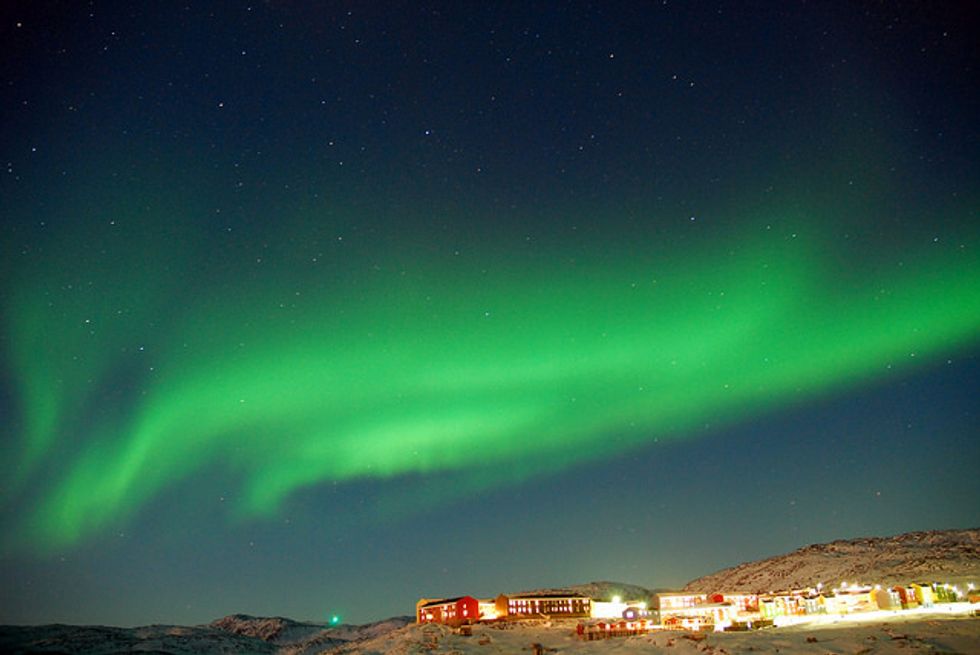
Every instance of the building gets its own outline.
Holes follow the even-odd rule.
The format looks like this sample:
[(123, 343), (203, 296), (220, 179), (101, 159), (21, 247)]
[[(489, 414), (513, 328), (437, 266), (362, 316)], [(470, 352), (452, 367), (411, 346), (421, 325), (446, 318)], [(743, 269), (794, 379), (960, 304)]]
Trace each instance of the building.
[(876, 586), (871, 593), (879, 610), (895, 610), (902, 609), (903, 604), (901, 596), (899, 592), (893, 589), (886, 587)]
[(592, 599), (590, 616), (594, 619), (625, 619), (630, 621), (645, 618), (649, 616), (648, 604), (645, 600), (623, 600), (619, 597), (613, 597), (612, 601), (601, 601)]
[(660, 611), (659, 617), (661, 625), (668, 629), (683, 629), (696, 631), (707, 630), (722, 631), (732, 625), (735, 620), (733, 606), (728, 603), (706, 603), (689, 607), (679, 607)]
[(934, 602), (939, 603), (947, 603), (958, 602), (960, 599), (960, 595), (958, 587), (953, 586), (948, 583), (945, 584), (933, 583), (932, 586)]
[(694, 607), (699, 606), (708, 602), (708, 595), (704, 593), (684, 592), (661, 592), (654, 595), (654, 609), (658, 611), (670, 610)]
[(726, 592), (713, 594), (709, 596), (708, 601), (715, 603), (730, 603), (733, 607), (733, 611), (738, 615), (754, 615), (759, 613), (759, 595), (754, 593), (744, 592)]
[(480, 601), (470, 596), (466, 596), (448, 599), (419, 599), (416, 608), (416, 619), (418, 624), (429, 623), (458, 624), (475, 622), (481, 620), (480, 611)]
[(478, 609), (481, 622), (482, 621), (490, 621), (498, 618), (496, 607), (496, 601), (493, 597), (489, 599), (478, 599)]
[(901, 605), (903, 609), (912, 609), (918, 607), (919, 605), (914, 588), (911, 586), (906, 586), (900, 585), (893, 587), (893, 590), (899, 594)]
[(679, 592), (665, 592), (656, 594), (654, 598), (654, 609), (661, 625), (666, 628), (697, 630), (722, 630), (731, 625), (734, 619), (734, 605), (728, 602), (712, 602), (713, 598), (703, 593)]
[(925, 583), (913, 583), (911, 587), (914, 593), (916, 600), (921, 607), (932, 607), (935, 601), (931, 584)]
[(794, 617), (803, 616), (811, 612), (812, 604), (808, 605), (807, 600), (811, 595), (810, 590), (789, 590), (760, 595), (759, 600), (760, 615), (765, 619), (775, 620), (787, 617)]
[(495, 606), (497, 618), (588, 618), (591, 614), (591, 598), (580, 594), (548, 595), (531, 594), (521, 595), (508, 595), (502, 594), (496, 598)]
[(826, 596), (822, 594), (806, 596), (803, 600), (804, 611), (806, 615), (827, 614), (834, 614), (838, 613), (838, 605), (836, 597), (832, 595)]
[(841, 589), (835, 589), (835, 596), (837, 603), (838, 613), (845, 614), (869, 611), (878, 609), (877, 601), (872, 592), (872, 587), (865, 585), (853, 585), (846, 587), (842, 584)]

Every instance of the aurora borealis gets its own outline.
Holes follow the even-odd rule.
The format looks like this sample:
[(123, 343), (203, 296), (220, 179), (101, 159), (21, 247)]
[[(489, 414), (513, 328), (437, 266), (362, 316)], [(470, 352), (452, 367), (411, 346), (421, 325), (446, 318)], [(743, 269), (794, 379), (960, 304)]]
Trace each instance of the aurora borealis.
[[(92, 10), (19, 7), (6, 20), (17, 55), (7, 65), (6, 106), (18, 106), (2, 136), (9, 161), (3, 184), (0, 393), (3, 483), (0, 494), (4, 621), (202, 621), (235, 611), (316, 617), (334, 611), (361, 620), (407, 612), (417, 596), (621, 577), (652, 586), (678, 584), (710, 569), (824, 538), (976, 523), (978, 436), (975, 408), (980, 310), (975, 51), (955, 10), (917, 13), (901, 4), (856, 18), (843, 9), (747, 10), (728, 4), (692, 9), (527, 8), (510, 15), (448, 7), (413, 8), (188, 6), (180, 16), (134, 13), (111, 2)], [(547, 545), (516, 561), (501, 543), (538, 530), (565, 545), (560, 557)], [(896, 480), (947, 478), (955, 489), (912, 488)], [(730, 538), (713, 549), (684, 542), (708, 539), (722, 525)], [(723, 499), (698, 495), (716, 486), (752, 490)], [(162, 589), (159, 601), (135, 600), (143, 583)], [(564, 520), (594, 511), (594, 531)], [(703, 32), (736, 37), (704, 47)]]
[[(131, 366), (142, 393), (96, 429), (95, 444), (82, 451), (39, 504), (27, 530), (36, 548), (65, 546), (136, 510), (164, 486), (222, 461), (245, 475), (238, 510), (248, 515), (274, 512), (293, 490), (316, 483), (486, 467), (511, 483), (518, 462), (538, 459), (534, 472), (621, 450), (692, 425), (703, 417), (750, 411), (912, 365), (910, 359), (955, 350), (975, 336), (980, 308), (977, 261), (954, 250), (936, 261), (911, 262), (882, 283), (859, 282), (844, 292), (838, 274), (804, 236), (761, 230), (757, 238), (744, 236), (733, 252), (630, 253), (590, 259), (589, 252), (544, 266), (517, 254), (505, 261), (489, 252), (478, 271), (430, 259), (412, 276), (382, 272), (371, 282), (352, 275), (359, 297), (337, 300), (331, 286), (296, 289), (273, 281), (271, 295), (235, 285), (220, 292), (237, 300), (184, 311), (157, 345), (137, 345), (128, 313), (138, 322), (167, 319), (128, 305), (134, 289), (124, 287), (117, 305), (67, 299), (40, 307), (14, 305), (12, 315), (28, 323), (11, 331), (23, 371), (26, 411), (25, 473), (63, 438), (72, 415), (57, 405), (86, 411), (88, 389), (107, 385), (102, 377)], [(132, 265), (123, 254), (107, 250), (96, 274), (125, 280)], [(76, 383), (58, 380), (69, 352), (79, 352)], [(129, 353), (96, 346), (103, 339), (134, 344)], [(169, 303), (151, 297), (146, 304), (163, 310)], [(612, 431), (621, 435), (614, 445), (605, 445)], [(291, 303), (276, 303), (277, 288)], [(55, 347), (37, 346), (40, 334)], [(44, 328), (61, 323), (65, 333)], [(65, 386), (63, 401), (52, 395)], [(141, 289), (153, 284), (137, 278)]]

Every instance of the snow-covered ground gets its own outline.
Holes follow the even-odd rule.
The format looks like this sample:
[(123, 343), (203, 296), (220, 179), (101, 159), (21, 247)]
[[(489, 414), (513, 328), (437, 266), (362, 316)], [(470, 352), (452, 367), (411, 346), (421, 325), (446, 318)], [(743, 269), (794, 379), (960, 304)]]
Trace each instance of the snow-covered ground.
[(374, 638), (400, 629), (411, 623), (412, 617), (398, 617), (360, 626), (343, 625), (331, 628), (319, 624), (296, 621), (281, 617), (253, 617), (245, 615), (230, 615), (205, 626), (176, 626), (160, 625), (131, 628), (96, 626), (49, 625), (39, 626), (0, 626), (0, 653), (68, 653), (82, 655), (105, 655), (123, 653), (168, 653), (183, 655), (212, 653), (302, 655), (333, 652), (340, 646)]
[[(94, 655), (117, 653), (172, 653), (176, 655), (223, 653), (294, 655), (474, 655), (521, 654), (548, 653), (571, 655), (624, 655), (660, 653), (675, 655), (732, 655), (762, 653), (829, 655), (925, 654), (980, 654), (980, 617), (973, 617), (980, 604), (959, 603), (926, 610), (874, 612), (844, 616), (819, 616), (803, 624), (751, 632), (694, 634), (678, 631), (656, 631), (645, 635), (588, 642), (579, 640), (575, 633), (576, 621), (514, 622), (473, 626), (472, 636), (464, 636), (445, 626), (407, 624), (404, 617), (362, 626), (326, 629), (287, 620), (228, 616), (223, 622), (237, 633), (211, 627), (149, 626), (135, 629), (69, 626), (0, 627), (0, 653), (68, 653)], [(244, 633), (264, 631), (267, 641)]]
[(41, 626), (0, 626), (0, 652), (9, 654), (32, 653), (53, 653), (87, 655), (105, 655), (123, 653), (166, 653), (182, 655), (217, 653), (238, 654), (269, 654), (277, 652), (277, 646), (252, 637), (237, 635), (206, 627), (164, 626), (147, 626), (136, 628), (123, 628), (100, 626), (45, 625)]
[(387, 655), (410, 655), (426, 653), (453, 655), (533, 654), (535, 643), (542, 648), (537, 652), (570, 655), (624, 655), (660, 653), (675, 655), (736, 655), (746, 653), (849, 655), (956, 653), (964, 655), (980, 653), (980, 618), (970, 617), (968, 604), (961, 604), (953, 611), (949, 608), (933, 612), (878, 612), (846, 617), (826, 617), (809, 624), (750, 632), (693, 634), (676, 631), (659, 631), (640, 636), (585, 642), (575, 637), (575, 621), (554, 622), (548, 625), (524, 623), (475, 626), (472, 636), (462, 636), (441, 625), (412, 625), (376, 638), (346, 645), (327, 652), (332, 654)]

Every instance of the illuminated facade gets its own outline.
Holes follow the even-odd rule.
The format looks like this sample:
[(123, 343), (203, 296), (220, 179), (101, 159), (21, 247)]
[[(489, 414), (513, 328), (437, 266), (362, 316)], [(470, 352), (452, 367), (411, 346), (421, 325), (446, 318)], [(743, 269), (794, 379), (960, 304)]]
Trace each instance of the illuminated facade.
[(644, 619), (649, 616), (648, 603), (644, 600), (623, 600), (618, 597), (613, 597), (612, 601), (601, 601), (593, 599), (591, 603), (591, 611), (590, 616), (594, 619), (625, 619), (631, 621), (639, 619)]
[(936, 602), (943, 603), (958, 602), (960, 599), (960, 592), (959, 588), (948, 583), (944, 584), (934, 583), (932, 584), (933, 596)]
[(886, 587), (877, 586), (871, 593), (878, 608), (884, 610), (895, 610), (902, 609), (902, 601), (900, 593), (896, 590)]
[(901, 605), (903, 609), (912, 609), (918, 607), (919, 603), (916, 596), (914, 588), (911, 586), (896, 586), (892, 589), (899, 594)]
[(478, 603), (479, 615), (481, 621), (487, 621), (496, 619), (498, 616), (496, 606), (496, 600), (492, 598), (488, 599), (479, 599)]
[(660, 624), (665, 628), (683, 629), (696, 631), (703, 630), (711, 630), (720, 631), (730, 626), (735, 619), (735, 613), (732, 605), (728, 603), (705, 603), (686, 607), (675, 607), (660, 611)]
[(763, 618), (774, 619), (781, 617), (801, 616), (807, 614), (806, 598), (810, 595), (807, 590), (794, 590), (763, 595), (759, 596), (759, 611)]
[(759, 595), (754, 593), (740, 592), (727, 592), (714, 594), (709, 597), (710, 601), (716, 603), (729, 603), (733, 606), (733, 610), (739, 614), (750, 614), (759, 612)]
[(591, 614), (591, 598), (580, 594), (556, 595), (508, 595), (502, 594), (496, 598), (496, 609), (498, 618), (588, 618)]
[(835, 590), (835, 597), (837, 601), (837, 608), (839, 613), (845, 614), (869, 611), (878, 609), (877, 601), (874, 596), (872, 587), (865, 585), (853, 585), (846, 587), (842, 584), (840, 589)]
[(803, 604), (806, 614), (810, 615), (823, 614), (834, 614), (838, 613), (838, 604), (835, 596), (826, 596), (821, 594), (804, 597)]
[(734, 605), (729, 602), (712, 602), (716, 598), (710, 598), (708, 594), (692, 592), (664, 592), (654, 595), (654, 609), (661, 625), (666, 628), (694, 630), (721, 630), (730, 625), (734, 617)]
[(921, 584), (913, 583), (911, 587), (915, 595), (916, 600), (920, 606), (927, 607), (933, 607), (935, 600), (932, 590), (932, 586), (927, 583)]
[(805, 622), (810, 615), (859, 613), (875, 610), (898, 610), (932, 606), (936, 603), (952, 603), (968, 597), (971, 602), (980, 601), (972, 583), (963, 590), (954, 585), (933, 583), (887, 586), (844, 583), (828, 592), (821, 583), (813, 588), (768, 593), (726, 592), (709, 594), (696, 592), (663, 592), (655, 594), (649, 606), (644, 600), (623, 600), (618, 595), (609, 600), (596, 600), (581, 594), (504, 594), (488, 600), (467, 596), (446, 599), (420, 599), (415, 607), (417, 623), (438, 623), (458, 626), (472, 623), (502, 619), (622, 619), (651, 625), (658, 623), (665, 628), (700, 630), (748, 629), (768, 625), (782, 626)]
[(708, 602), (708, 595), (704, 593), (684, 592), (663, 592), (657, 593), (654, 597), (654, 609), (662, 612), (699, 606)]
[(475, 622), (481, 619), (480, 612), (480, 601), (470, 596), (448, 599), (420, 599), (416, 607), (416, 619), (418, 624), (431, 623), (458, 624)]

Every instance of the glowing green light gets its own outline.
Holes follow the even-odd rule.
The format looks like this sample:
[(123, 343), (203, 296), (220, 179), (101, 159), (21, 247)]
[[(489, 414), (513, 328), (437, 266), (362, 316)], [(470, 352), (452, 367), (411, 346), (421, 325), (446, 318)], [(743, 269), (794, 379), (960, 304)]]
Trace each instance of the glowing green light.
[[(60, 446), (70, 446), (78, 455), (48, 470), (17, 534), (19, 544), (40, 550), (70, 545), (137, 511), (163, 489), (212, 466), (242, 473), (241, 515), (271, 515), (294, 491), (317, 483), (446, 471), (465, 472), (472, 490), (506, 484), (535, 473), (622, 451), (651, 439), (809, 398), (815, 394), (883, 376), (975, 342), (980, 326), (980, 267), (973, 242), (916, 259), (910, 254), (888, 273), (841, 271), (833, 251), (814, 238), (757, 230), (721, 247), (581, 250), (543, 262), (536, 253), (504, 255), (490, 247), (463, 266), (456, 257), (408, 256), (416, 265), (379, 272), (373, 252), (340, 260), (323, 276), (292, 274), (293, 262), (277, 277), (256, 281), (226, 261), (200, 277), (205, 288), (188, 298), (146, 291), (154, 286), (146, 279), (92, 307), (98, 288), (82, 301), (15, 293), (8, 344), (23, 402), (23, 455), (11, 469), (29, 472)], [(110, 258), (94, 267), (106, 286), (130, 274), (131, 260), (115, 266)], [(142, 296), (132, 318), (111, 319), (127, 297)], [(123, 398), (107, 402), (117, 388), (129, 390)], [(108, 335), (83, 322), (88, 314)], [(147, 324), (165, 326), (144, 335)]]
[(330, 626), (334, 626), (339, 625), (341, 621), (341, 617), (335, 614), (330, 616), (329, 623)]

